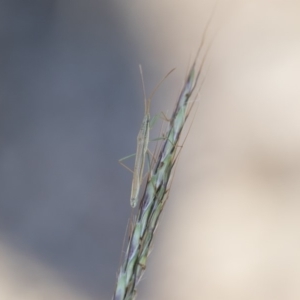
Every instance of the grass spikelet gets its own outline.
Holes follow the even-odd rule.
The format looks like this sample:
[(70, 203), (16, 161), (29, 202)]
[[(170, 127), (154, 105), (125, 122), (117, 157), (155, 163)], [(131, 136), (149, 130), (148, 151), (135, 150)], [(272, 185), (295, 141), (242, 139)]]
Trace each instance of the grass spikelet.
[(143, 196), (141, 197), (137, 215), (133, 217), (129, 231), (129, 235), (123, 261), (118, 274), (113, 300), (135, 300), (137, 292), (137, 286), (145, 270), (153, 239), (154, 234), (157, 227), (160, 216), (167, 199), (174, 171), (179, 152), (179, 142), (182, 131), (190, 111), (193, 106), (193, 100), (198, 94), (196, 91), (198, 85), (200, 74), (203, 79), (202, 72), (204, 63), (209, 46), (202, 57), (202, 61), (198, 67), (199, 54), (202, 50), (209, 21), (206, 26), (199, 50), (193, 63), (189, 71), (172, 115), (170, 121), (168, 128), (164, 134), (162, 146), (156, 154), (149, 171), (146, 185), (144, 191)]
[(149, 172), (147, 182), (144, 193), (142, 197), (137, 215), (133, 222), (130, 230), (128, 243), (123, 262), (118, 275), (116, 289), (112, 300), (131, 300), (135, 299), (137, 285), (140, 280), (145, 269), (155, 230), (157, 226), (159, 218), (166, 202), (170, 185), (171, 174), (177, 158), (177, 152), (179, 139), (188, 114), (187, 113), (189, 101), (192, 97), (194, 91), (199, 77), (199, 72), (196, 72), (196, 63), (194, 63), (191, 68), (170, 121), (169, 129), (167, 131), (163, 145), (156, 158), (156, 162)]

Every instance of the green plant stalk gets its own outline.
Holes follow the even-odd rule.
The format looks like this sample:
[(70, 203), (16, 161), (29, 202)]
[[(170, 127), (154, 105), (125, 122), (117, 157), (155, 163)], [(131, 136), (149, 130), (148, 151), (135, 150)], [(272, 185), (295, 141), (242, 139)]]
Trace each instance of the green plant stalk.
[(161, 213), (168, 196), (173, 168), (176, 162), (178, 145), (182, 130), (188, 116), (188, 105), (193, 94), (201, 71), (201, 66), (198, 72), (196, 72), (196, 60), (192, 66), (187, 77), (171, 119), (169, 127), (162, 147), (157, 156), (155, 165), (149, 172), (147, 183), (140, 204), (138, 214), (132, 223), (132, 227), (129, 234), (129, 239), (123, 262), (119, 271), (116, 287), (113, 300), (135, 300), (137, 286), (145, 269), (155, 230)]

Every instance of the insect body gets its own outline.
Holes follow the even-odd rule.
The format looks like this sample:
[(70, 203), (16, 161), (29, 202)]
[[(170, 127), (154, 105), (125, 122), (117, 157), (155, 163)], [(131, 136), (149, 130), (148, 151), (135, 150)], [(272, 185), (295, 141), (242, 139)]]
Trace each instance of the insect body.
[(145, 100), (145, 113), (140, 130), (137, 137), (137, 148), (135, 158), (135, 162), (133, 172), (132, 188), (131, 189), (130, 203), (132, 207), (135, 207), (138, 201), (139, 192), (140, 188), (143, 178), (143, 174), (146, 156), (148, 151), (149, 138), (150, 126), (150, 111), (149, 113), (150, 105), (150, 100)]
[(140, 64), (140, 70), (143, 87), (144, 95), (145, 111), (142, 123), (137, 138), (137, 145), (135, 157), (135, 162), (133, 171), (120, 162), (134, 155), (130, 155), (118, 161), (122, 164), (122, 165), (128, 169), (133, 173), (133, 177), (131, 190), (130, 203), (133, 208), (136, 207), (139, 197), (138, 199), (140, 189), (143, 179), (144, 168), (147, 152), (149, 152), (148, 148), (149, 142), (149, 138), (150, 130), (152, 122), (150, 115), (150, 107), (151, 99), (153, 95), (159, 86), (164, 80), (168, 75), (174, 71), (173, 69), (164, 77), (151, 94), (150, 98), (146, 99), (145, 87), (143, 77), (142, 69)]

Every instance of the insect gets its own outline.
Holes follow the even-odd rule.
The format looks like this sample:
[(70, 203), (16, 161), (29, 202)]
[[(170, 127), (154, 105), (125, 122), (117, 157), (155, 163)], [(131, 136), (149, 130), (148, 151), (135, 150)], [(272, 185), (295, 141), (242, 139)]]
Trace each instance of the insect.
[(148, 149), (149, 142), (150, 130), (155, 119), (151, 120), (150, 111), (151, 98), (154, 94), (160, 85), (175, 69), (173, 69), (162, 79), (154, 90), (149, 98), (147, 99), (145, 90), (145, 86), (143, 77), (143, 73), (141, 65), (139, 65), (144, 95), (144, 115), (140, 129), (137, 138), (137, 146), (135, 156), (135, 161), (133, 170), (131, 170), (120, 161), (122, 161), (134, 155), (131, 155), (119, 160), (119, 162), (133, 173), (133, 176), (131, 190), (130, 203), (133, 208), (137, 205), (140, 188), (143, 180), (144, 167), (147, 153), (150, 153)]

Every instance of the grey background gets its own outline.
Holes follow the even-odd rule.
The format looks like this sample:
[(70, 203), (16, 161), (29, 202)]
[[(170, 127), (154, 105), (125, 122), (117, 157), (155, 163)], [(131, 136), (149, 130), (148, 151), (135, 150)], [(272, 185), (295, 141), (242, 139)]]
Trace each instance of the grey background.
[[(138, 69), (139, 57), (130, 33), (122, 22), (122, 18), (111, 1), (74, 0), (70, 1), (51, 0), (39, 1), (8, 0), (0, 2), (0, 115), (0, 243), (25, 258), (29, 258), (53, 270), (67, 285), (76, 287), (89, 299), (109, 298), (113, 290), (125, 228), (130, 211), (127, 196), (130, 185), (130, 177), (117, 163), (118, 159), (133, 152), (139, 115), (143, 108), (139, 103), (141, 95)], [(20, 262), (15, 264), (15, 274), (32, 277), (33, 287), (36, 280), (44, 281), (42, 271), (35, 270), (28, 271)], [(9, 296), (0, 295), (1, 299)]]

